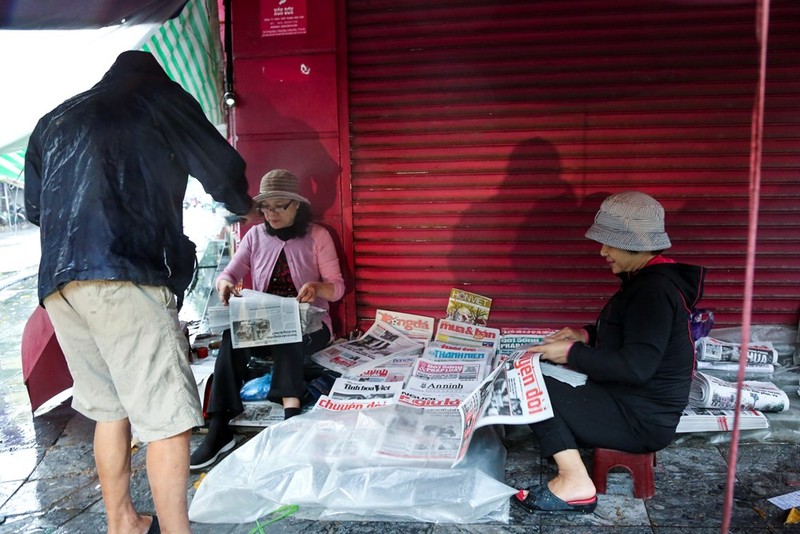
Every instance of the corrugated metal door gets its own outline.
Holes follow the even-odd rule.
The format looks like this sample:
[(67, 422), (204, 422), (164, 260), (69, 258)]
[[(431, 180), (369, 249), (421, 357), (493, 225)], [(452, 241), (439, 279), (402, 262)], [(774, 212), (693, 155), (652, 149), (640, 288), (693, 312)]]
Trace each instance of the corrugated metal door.
[[(347, 10), (355, 270), (359, 324), (371, 321), (376, 307), (442, 317), (451, 287), (462, 287), (494, 299), (490, 321), (492, 326), (581, 324), (592, 320), (617, 283), (599, 256), (599, 245), (582, 237), (602, 199), (614, 192), (638, 188), (664, 203), (674, 259), (709, 267), (705, 304), (716, 311), (718, 325), (740, 324), (747, 237), (751, 116), (758, 70), (754, 2), (616, 1), (503, 1), (349, 0)], [(760, 225), (754, 309), (754, 323), (797, 325), (800, 296), (800, 36), (800, 3), (772, 1)]]

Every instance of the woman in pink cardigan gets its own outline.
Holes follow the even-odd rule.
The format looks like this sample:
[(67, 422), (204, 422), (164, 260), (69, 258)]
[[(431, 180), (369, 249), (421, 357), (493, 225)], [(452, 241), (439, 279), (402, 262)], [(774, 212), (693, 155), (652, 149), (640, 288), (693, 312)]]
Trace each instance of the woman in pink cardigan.
[(345, 288), (338, 258), (332, 238), (325, 228), (311, 222), (310, 202), (299, 194), (298, 178), (289, 171), (278, 169), (269, 172), (262, 178), (259, 193), (254, 199), (265, 219), (265, 224), (252, 227), (245, 235), (233, 258), (216, 280), (216, 287), (222, 302), (227, 304), (231, 296), (240, 296), (236, 284), (250, 274), (253, 289), (285, 297), (296, 297), (299, 302), (306, 303), (325, 310), (322, 329), (304, 336), (301, 342), (244, 349), (232, 349), (229, 331), (225, 331), (216, 362), (207, 412), (210, 418), (209, 430), (204, 441), (191, 455), (190, 468), (200, 469), (213, 465), (222, 454), (233, 449), (236, 443), (228, 421), (243, 411), (239, 390), (248, 376), (247, 362), (250, 357), (270, 357), (273, 361), (272, 381), (268, 399), (283, 405), (286, 419), (300, 414), (301, 398), (305, 391), (305, 373), (309, 356), (327, 346), (332, 340), (331, 318), (327, 312), (330, 303), (343, 297)]

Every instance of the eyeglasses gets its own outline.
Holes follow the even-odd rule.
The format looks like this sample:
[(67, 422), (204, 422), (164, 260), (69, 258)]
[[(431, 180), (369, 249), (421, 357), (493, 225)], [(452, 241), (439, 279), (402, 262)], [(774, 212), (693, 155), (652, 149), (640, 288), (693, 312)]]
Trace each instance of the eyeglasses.
[(259, 208), (261, 212), (265, 214), (271, 212), (277, 214), (281, 214), (285, 212), (294, 201), (291, 200), (282, 206), (279, 205), (274, 207), (270, 207), (265, 205), (260, 205)]

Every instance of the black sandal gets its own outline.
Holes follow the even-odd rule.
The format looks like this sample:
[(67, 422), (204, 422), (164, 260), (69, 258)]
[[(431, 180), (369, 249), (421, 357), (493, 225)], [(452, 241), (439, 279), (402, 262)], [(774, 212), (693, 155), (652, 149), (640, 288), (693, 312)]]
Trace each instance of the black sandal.
[[(586, 514), (592, 513), (595, 509), (597, 505), (597, 495), (587, 499), (568, 501), (564, 501), (552, 493), (546, 484), (526, 490), (521, 490), (511, 499), (515, 502), (529, 512), (548, 512), (565, 513), (576, 512)], [(524, 495), (527, 490), (527, 496)]]

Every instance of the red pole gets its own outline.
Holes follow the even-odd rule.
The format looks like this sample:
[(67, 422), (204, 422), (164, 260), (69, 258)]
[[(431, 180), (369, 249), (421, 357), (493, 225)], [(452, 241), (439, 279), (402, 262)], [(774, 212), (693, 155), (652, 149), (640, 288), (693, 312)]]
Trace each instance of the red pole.
[[(756, 16), (756, 33), (759, 44), (759, 77), (752, 115), (751, 136), (750, 171), (749, 222), (746, 270), (742, 318), (742, 335), (737, 382), (736, 408), (741, 405), (741, 390), (744, 379), (750, 333), (756, 242), (759, 208), (761, 173), (761, 160), (763, 144), (763, 121), (765, 90), (766, 60), (770, 0), (758, 0)], [(721, 534), (727, 534), (730, 526), (732, 511), (738, 450), (740, 414), (738, 408), (735, 413), (728, 464), (728, 468)]]

